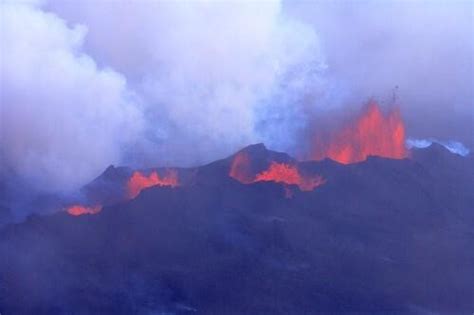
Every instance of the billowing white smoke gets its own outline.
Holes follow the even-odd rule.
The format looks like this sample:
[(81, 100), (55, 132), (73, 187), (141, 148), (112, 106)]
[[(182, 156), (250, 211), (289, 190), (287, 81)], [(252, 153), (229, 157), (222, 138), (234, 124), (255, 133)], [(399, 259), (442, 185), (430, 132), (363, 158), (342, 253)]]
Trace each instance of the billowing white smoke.
[(146, 106), (148, 144), (142, 142), (133, 155), (142, 159), (147, 157), (153, 164), (167, 162), (181, 164), (197, 163), (220, 157), (253, 142), (264, 141), (271, 145), (286, 145), (298, 128), (302, 128), (300, 100), (320, 86), (319, 75), (324, 66), (317, 37), (314, 30), (306, 25), (283, 15), (280, 1), (239, 2), (215, 1), (156, 1), (120, 2), (82, 1), (80, 5), (57, 1), (50, 1), (49, 8), (68, 19), (86, 24), (91, 28), (86, 41), (86, 48), (100, 60), (108, 63), (129, 78)]
[(41, 189), (48, 191), (68, 190), (76, 188), (101, 172), (108, 164), (120, 161), (122, 146), (134, 139), (142, 124), (141, 114), (134, 105), (124, 77), (111, 69), (99, 69), (93, 59), (82, 52), (82, 42), (87, 30), (81, 26), (70, 27), (58, 17), (44, 12), (27, 2), (1, 2), (1, 72), (0, 151), (2, 172), (8, 170)]
[(2, 150), (7, 166), (38, 186), (52, 190), (73, 188), (88, 181), (111, 163), (150, 165), (173, 163), (183, 165), (216, 159), (252, 142), (263, 141), (287, 147), (292, 135), (302, 128), (300, 100), (310, 91), (313, 95), (321, 84), (319, 76), (324, 67), (315, 30), (283, 15), (280, 1), (247, 2), (236, 4), (217, 2), (120, 1), (112, 3), (107, 1), (45, 1), (40, 4), (9, 2), (2, 3), (2, 104)]
[[(295, 2), (265, 1), (246, 2), (212, 1), (74, 1), (52, 0), (2, 1), (1, 35), (1, 144), (2, 164), (43, 188), (72, 188), (87, 181), (111, 163), (146, 165), (199, 163), (221, 157), (247, 144), (262, 141), (274, 149), (289, 150), (305, 141), (298, 135), (318, 109), (338, 104), (345, 109), (364, 104), (368, 97), (386, 95), (397, 85), (408, 134), (415, 137), (459, 139), (471, 147), (467, 134), (472, 134), (472, 60), (473, 46), (469, 4), (437, 4), (426, 1), (401, 2), (397, 1), (366, 1), (355, 4), (339, 1)], [(450, 128), (459, 121), (459, 128)]]

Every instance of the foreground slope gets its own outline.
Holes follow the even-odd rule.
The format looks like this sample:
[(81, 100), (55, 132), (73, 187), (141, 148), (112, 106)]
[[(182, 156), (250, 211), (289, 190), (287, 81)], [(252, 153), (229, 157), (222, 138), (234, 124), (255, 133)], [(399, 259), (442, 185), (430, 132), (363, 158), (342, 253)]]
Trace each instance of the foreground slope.
[[(262, 145), (245, 148), (257, 172), (272, 161), (296, 163), (301, 173), (318, 173), (326, 179), (325, 184), (309, 192), (300, 191), (297, 186), (266, 182), (243, 184), (228, 176), (233, 157), (182, 172), (187, 175), (185, 184), (179, 187), (152, 187), (144, 190), (134, 199), (127, 201), (104, 197), (99, 193), (93, 198), (109, 200), (109, 205), (97, 214), (73, 217), (63, 213), (40, 217), (30, 217), (26, 222), (5, 227), (0, 233), (0, 312), (7, 314), (158, 314), (162, 313), (271, 314), (335, 313), (340, 312), (472, 313), (474, 306), (474, 241), (474, 171), (472, 159), (457, 156), (436, 145), (424, 150), (413, 151), (411, 159), (395, 160), (373, 157), (358, 164), (342, 165), (330, 160), (297, 162), (286, 155), (266, 150)], [(105, 174), (114, 182), (114, 172), (130, 172), (111, 168)]]

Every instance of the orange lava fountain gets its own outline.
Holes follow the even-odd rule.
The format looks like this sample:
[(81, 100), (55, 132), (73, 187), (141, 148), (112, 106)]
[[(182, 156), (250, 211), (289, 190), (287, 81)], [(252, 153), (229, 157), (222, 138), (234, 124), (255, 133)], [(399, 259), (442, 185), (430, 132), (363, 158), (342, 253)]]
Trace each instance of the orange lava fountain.
[(317, 146), (313, 152), (312, 156), (316, 161), (327, 157), (344, 164), (348, 164), (366, 160), (368, 156), (377, 156), (397, 159), (401, 159), (407, 157), (407, 150), (405, 146), (405, 127), (398, 109), (393, 110), (387, 115), (383, 115), (378, 105), (375, 101), (371, 101), (365, 109), (363, 113), (356, 121), (337, 132), (329, 144)]

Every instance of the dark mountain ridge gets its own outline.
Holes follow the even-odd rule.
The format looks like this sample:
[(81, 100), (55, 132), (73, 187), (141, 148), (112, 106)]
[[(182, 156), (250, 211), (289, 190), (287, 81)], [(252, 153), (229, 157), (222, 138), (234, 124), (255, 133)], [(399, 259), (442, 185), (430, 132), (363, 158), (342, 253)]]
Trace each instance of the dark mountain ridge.
[(64, 212), (46, 216), (31, 216), (24, 223), (7, 225), (0, 230), (0, 273), (0, 313), (8, 314), (300, 314), (357, 312), (361, 313), (420, 314), (430, 313), (469, 314), (474, 310), (474, 236), (474, 179), (472, 158), (455, 155), (438, 146), (412, 151), (411, 158), (400, 160), (372, 157), (363, 162), (345, 165), (329, 160), (299, 162), (285, 154), (268, 150), (262, 145), (254, 145), (240, 150), (250, 157), (253, 172), (261, 172), (273, 161), (295, 165), (302, 174), (320, 174), (327, 182), (311, 191), (301, 191), (297, 186), (271, 182), (241, 183), (228, 175), (236, 155), (196, 168), (178, 169), (181, 185), (177, 187), (152, 187), (144, 189), (135, 199), (125, 200), (120, 192), (133, 169), (111, 167), (84, 189), (95, 202), (103, 202), (105, 208), (95, 215), (71, 216)]

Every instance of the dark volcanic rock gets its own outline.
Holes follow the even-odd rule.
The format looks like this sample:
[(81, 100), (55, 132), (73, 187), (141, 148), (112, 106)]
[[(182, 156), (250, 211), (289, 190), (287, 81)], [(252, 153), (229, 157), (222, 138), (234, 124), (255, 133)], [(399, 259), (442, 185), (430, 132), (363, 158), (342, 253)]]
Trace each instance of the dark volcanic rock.
[(115, 167), (111, 165), (99, 176), (90, 183), (82, 188), (82, 191), (89, 203), (94, 204), (98, 204), (109, 205), (123, 200), (127, 193), (126, 190), (126, 185), (128, 180), (132, 174), (133, 170), (127, 167)]
[[(64, 213), (30, 217), (26, 222), (5, 227), (0, 233), (0, 313), (5, 314), (263, 314), (366, 313), (430, 313), (470, 314), (474, 309), (474, 190), (474, 178), (471, 160), (435, 149), (435, 151), (415, 151), (411, 159), (393, 160), (374, 157), (358, 164), (342, 165), (330, 160), (298, 163), (301, 172), (322, 175), (328, 181), (312, 192), (302, 192), (296, 187), (267, 182), (244, 185), (228, 177), (231, 157), (195, 169), (181, 170), (189, 175), (186, 184), (180, 187), (152, 187), (141, 192), (137, 198), (107, 206), (98, 214), (73, 217)], [(244, 149), (261, 168), (273, 160), (288, 163), (297, 163), (287, 155), (270, 151), (261, 144)], [(120, 171), (109, 169), (102, 177), (120, 181)], [(285, 197), (287, 188), (293, 192), (291, 199)]]

